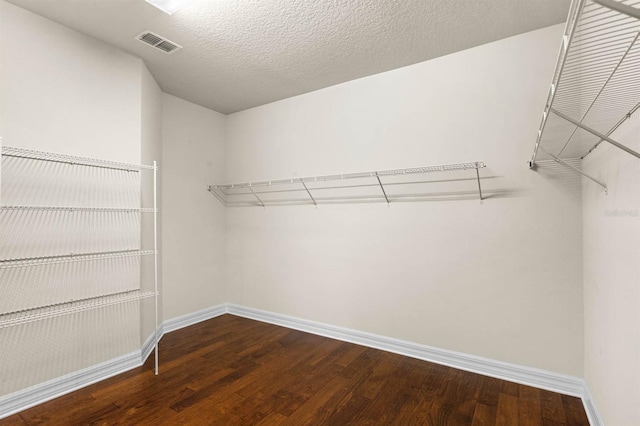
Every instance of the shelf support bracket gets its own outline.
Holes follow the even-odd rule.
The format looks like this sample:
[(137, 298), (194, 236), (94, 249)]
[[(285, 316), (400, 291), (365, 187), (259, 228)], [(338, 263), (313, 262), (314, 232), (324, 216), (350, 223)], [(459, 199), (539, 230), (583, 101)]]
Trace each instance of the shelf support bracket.
[(593, 0), (594, 2), (599, 4), (607, 8), (635, 18), (640, 19), (640, 9), (635, 8), (631, 6), (615, 1), (610, 0)]
[(549, 110), (559, 117), (579, 127), (588, 132), (626, 152), (640, 159), (640, 153), (637, 152), (625, 146), (603, 134), (564, 114), (553, 108)]
[(375, 175), (381, 189), (387, 203), (388, 204), (390, 204), (390, 202), (387, 195), (383, 185), (377, 172), (376, 171)]
[(264, 208), (266, 207), (262, 200), (261, 200), (249, 184), (248, 188), (258, 201), (261, 207), (262, 206)]
[(227, 206), (227, 204), (219, 194), (215, 191), (215, 187), (210, 185), (209, 187), (208, 185), (208, 191), (214, 195), (226, 208)]
[(479, 198), (481, 202), (483, 199), (482, 191), (481, 186), (481, 182), (479, 174), (479, 169), (477, 166), (475, 169), (476, 173), (478, 188), (479, 194)]
[(310, 191), (304, 182), (305, 181), (301, 181), (301, 183), (308, 194), (314, 205), (315, 206), (317, 207), (317, 203), (313, 196), (312, 195)]
[(538, 148), (545, 153), (550, 156), (557, 162), (562, 165), (578, 173), (590, 180), (596, 183), (604, 188), (605, 193), (609, 193), (608, 192), (607, 186), (602, 182), (585, 173), (581, 170), (568, 163), (556, 156), (548, 152), (543, 147)]

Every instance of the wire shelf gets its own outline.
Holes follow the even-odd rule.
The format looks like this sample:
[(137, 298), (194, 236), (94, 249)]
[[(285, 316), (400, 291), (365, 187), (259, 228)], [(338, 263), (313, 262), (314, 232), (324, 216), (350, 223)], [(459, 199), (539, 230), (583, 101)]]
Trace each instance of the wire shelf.
[(40, 206), (18, 205), (0, 205), (0, 210), (11, 211), (29, 210), (42, 211), (63, 211), (76, 212), (74, 211), (83, 212), (111, 212), (134, 213), (154, 213), (158, 211), (153, 208), (121, 208), (99, 207), (84, 207), (62, 206)]
[(640, 0), (614, 1), (610, 0), (573, 0), (561, 46), (531, 160), (529, 164), (532, 168), (539, 156), (543, 159), (559, 159), (584, 158), (599, 144), (606, 141), (640, 158), (640, 154), (611, 139), (611, 134), (636, 111), (640, 108), (640, 18)]
[(97, 159), (75, 156), (64, 154), (39, 151), (13, 147), (3, 146), (1, 152), (2, 156), (52, 162), (63, 163), (67, 164), (120, 170), (135, 172), (142, 170), (154, 170), (156, 166), (138, 164), (134, 164)]
[(56, 256), (14, 259), (0, 260), (0, 269), (28, 267), (74, 262), (83, 262), (126, 257), (137, 257), (149, 255), (154, 255), (156, 252), (152, 250), (143, 251), (139, 250), (126, 250), (124, 251), (93, 253), (73, 254)]
[(42, 320), (106, 307), (156, 296), (156, 292), (152, 291), (143, 291), (136, 289), (123, 292), (94, 297), (80, 300), (75, 300), (67, 302), (19, 311), (0, 314), (0, 329)]
[[(474, 171), (472, 175), (458, 181), (471, 180), (477, 183), (477, 193), (482, 200), (482, 192), (478, 170), (487, 166), (482, 162), (462, 163), (373, 171), (304, 177), (224, 184), (210, 185), (208, 189), (224, 206), (232, 207), (301, 204), (310, 204), (314, 205), (347, 202), (391, 202), (423, 199), (443, 194), (432, 194), (416, 188), (421, 185), (428, 184), (434, 181), (418, 180), (418, 175), (433, 173)], [(412, 186), (416, 189), (406, 193), (390, 192), (389, 190), (401, 187), (406, 188)], [(336, 182), (328, 186), (327, 182)], [(449, 195), (461, 195), (457, 193)]]

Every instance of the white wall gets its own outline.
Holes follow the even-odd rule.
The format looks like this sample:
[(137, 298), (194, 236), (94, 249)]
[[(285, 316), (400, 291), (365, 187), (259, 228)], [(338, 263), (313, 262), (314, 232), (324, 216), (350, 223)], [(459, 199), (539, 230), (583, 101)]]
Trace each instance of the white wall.
[(581, 208), (580, 187), (555, 178), (553, 167), (535, 174), (527, 168), (563, 28), (554, 26), (426, 62), (332, 87), (227, 116), (227, 178), (229, 182), (484, 160), (489, 167), (481, 172), (488, 199), (482, 204), (468, 200), (398, 204), (388, 207), (383, 204), (228, 209), (227, 264), (230, 302), (519, 364), (580, 376), (583, 368)]
[[(602, 144), (583, 160), (583, 170), (607, 184), (608, 196), (599, 187), (586, 179), (583, 188), (584, 267), (585, 379), (606, 425), (623, 425), (640, 424), (640, 317), (640, 193), (638, 185), (640, 178), (640, 163), (638, 159), (606, 143)], [(640, 152), (640, 113), (636, 113), (610, 137)]]
[(226, 301), (224, 278), (225, 274), (224, 252), (225, 238), (225, 210), (207, 191), (207, 185), (220, 180), (224, 175), (224, 144), (225, 116), (170, 95), (162, 94), (163, 121), (163, 198), (162, 203), (163, 219), (163, 317), (168, 319), (201, 310)]
[(1, 109), (4, 145), (47, 150), (124, 162), (139, 163), (141, 123), (140, 98), (140, 59), (66, 27), (0, 0), (2, 11), (2, 58), (2, 94)]

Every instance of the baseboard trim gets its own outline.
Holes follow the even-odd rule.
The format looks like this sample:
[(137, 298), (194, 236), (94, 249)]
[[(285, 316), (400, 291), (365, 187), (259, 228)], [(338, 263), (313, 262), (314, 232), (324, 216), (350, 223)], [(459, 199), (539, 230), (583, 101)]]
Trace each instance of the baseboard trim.
[(475, 373), (493, 377), (576, 397), (583, 397), (584, 381), (580, 378), (490, 359), (401, 340), (379, 335), (312, 321), (233, 304), (227, 304), (228, 312), (234, 315), (269, 323), (352, 343), (387, 351)]
[[(155, 348), (155, 334), (151, 333), (146, 340), (142, 346), (141, 351), (141, 360), (142, 364), (144, 364)], [(160, 341), (164, 335), (164, 322), (158, 326), (157, 331), (158, 341)]]
[(585, 411), (589, 420), (590, 425), (595, 426), (603, 426), (604, 423), (596, 406), (591, 393), (585, 380), (584, 385), (582, 399)]
[(26, 409), (50, 400), (127, 371), (142, 365), (140, 350), (116, 358), (48, 381), (47, 381), (0, 398), (0, 419), (10, 416)]
[(188, 314), (177, 317), (164, 321), (162, 325), (165, 334), (176, 330), (222, 315), (228, 312), (226, 303), (208, 308)]

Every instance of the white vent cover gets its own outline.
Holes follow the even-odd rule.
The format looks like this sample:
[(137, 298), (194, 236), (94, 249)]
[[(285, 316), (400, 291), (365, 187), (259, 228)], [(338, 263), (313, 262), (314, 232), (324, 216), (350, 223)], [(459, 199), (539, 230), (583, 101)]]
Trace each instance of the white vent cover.
[(142, 42), (160, 50), (168, 54), (170, 54), (182, 48), (183, 47), (159, 35), (147, 30), (142, 32), (135, 37), (138, 40)]

